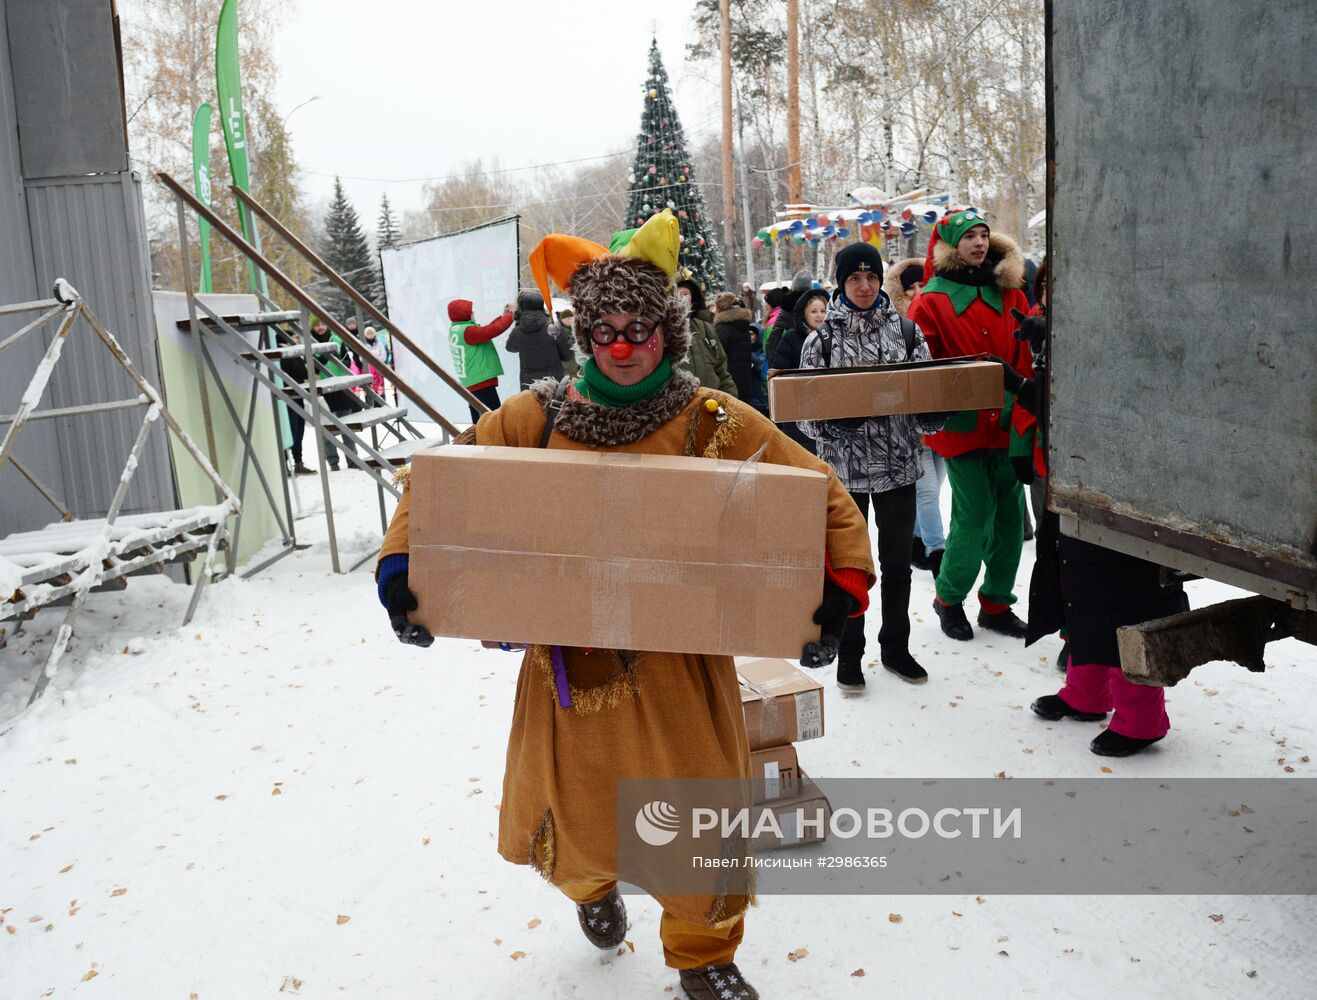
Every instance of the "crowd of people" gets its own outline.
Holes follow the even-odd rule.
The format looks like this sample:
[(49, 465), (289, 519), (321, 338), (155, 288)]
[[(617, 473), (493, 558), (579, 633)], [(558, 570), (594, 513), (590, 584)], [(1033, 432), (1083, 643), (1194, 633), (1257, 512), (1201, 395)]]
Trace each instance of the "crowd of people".
[[(926, 256), (886, 265), (877, 247), (860, 241), (838, 251), (830, 290), (803, 271), (784, 289), (717, 293), (710, 311), (705, 290), (679, 271), (677, 220), (664, 212), (605, 248), (575, 237), (551, 235), (531, 255), (538, 286), (486, 325), (477, 326), (467, 299), (450, 303), (452, 362), (464, 384), (490, 407), (456, 442), (760, 460), (822, 472), (830, 484), (823, 593), (814, 618), (821, 640), (802, 653), (806, 666), (816, 645), (836, 655), (836, 684), (851, 695), (863, 691), (869, 589), (879, 584), (879, 662), (904, 683), (924, 684), (929, 675), (909, 651), (911, 583), (915, 567), (933, 572), (940, 630), (957, 643), (976, 638), (963, 604), (975, 590), (978, 628), (1029, 643), (1060, 628), (1066, 636), (1064, 687), (1033, 702), (1038, 717), (1111, 722), (1091, 743), (1093, 753), (1124, 757), (1154, 744), (1168, 731), (1162, 688), (1133, 686), (1120, 671), (1115, 629), (1185, 608), (1185, 594), (1148, 563), (1061, 536), (1056, 514), (1041, 510), (1027, 623), (1016, 614), (1014, 586), (1025, 537), (1027, 486), (1045, 476), (1046, 297), (1031, 305), (1024, 254), (976, 210), (952, 211), (936, 225)], [(600, 948), (616, 948), (628, 924), (616, 883), (614, 794), (619, 777), (749, 777), (749, 758), (733, 661), (724, 655), (525, 646), (514, 711), (500, 815), (499, 852), (509, 861), (530, 865), (574, 901), (585, 937)], [(765, 415), (767, 369), (822, 369), (933, 362), (969, 354), (999, 362), (1006, 392), (994, 409), (811, 420), (777, 426)], [(663, 907), (660, 931), (665, 957), (690, 997), (757, 996), (733, 961), (744, 931), (745, 898), (722, 895), (674, 897), (651, 888)], [(381, 551), (375, 581), (398, 640), (425, 647), (434, 640), (409, 614), (419, 606), (408, 584), (410, 489), (405, 489)], [(501, 369), (492, 341), (510, 330), (508, 348), (520, 355), (522, 391), (501, 406), (494, 387)], [(572, 309), (549, 321), (549, 276), (571, 295)], [(951, 488), (951, 518), (944, 533), (939, 502), (944, 476)], [(876, 566), (867, 522), (877, 526)]]

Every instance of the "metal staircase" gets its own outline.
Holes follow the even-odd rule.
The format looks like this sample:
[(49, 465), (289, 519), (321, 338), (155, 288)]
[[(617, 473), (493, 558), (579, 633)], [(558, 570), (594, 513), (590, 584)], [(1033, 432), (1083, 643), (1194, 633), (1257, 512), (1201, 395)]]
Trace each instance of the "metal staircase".
[[(417, 450), (449, 443), (459, 430), (387, 363), (370, 357), (369, 348), (325, 309), (319, 301), (222, 220), (170, 175), (156, 175), (175, 197), (189, 313), (179, 328), (198, 335), (198, 366), (206, 365), (218, 385), (225, 410), (243, 439), (245, 449), (238, 494), (244, 497), (250, 465), (283, 532), (284, 550), (247, 572), (248, 576), (296, 548), (290, 471), (285, 466), (280, 498), (262, 472), (252, 442), (256, 394), (252, 394), (245, 421), (241, 419), (220, 378), (211, 348), (251, 376), (253, 388), (263, 385), (273, 402), (273, 419), (279, 424), (281, 406), (301, 417), (314, 440), (334, 572), (343, 572), (334, 520), (327, 448), (331, 443), (351, 466), (370, 476), (376, 485), (382, 533), (387, 527), (386, 493), (398, 498), (402, 490), (393, 483), (391, 469), (406, 464)], [(187, 210), (204, 220), (247, 261), (298, 305), (296, 310), (282, 309), (264, 293), (256, 293), (262, 312), (244, 315), (220, 316), (193, 292), (187, 238)], [(327, 281), (353, 302), (360, 324), (363, 319), (385, 332), (479, 413), (488, 410), (485, 406), (247, 192), (233, 186), (233, 194), (255, 223), (258, 218)], [(339, 347), (334, 342), (316, 342), (310, 333), (312, 315), (323, 321), (340, 342), (382, 374), (386, 392), (393, 387), (394, 403), (371, 389), (372, 375), (336, 375), (326, 364)], [(329, 396), (361, 389), (359, 408), (335, 415)], [(290, 381), (281, 362), (298, 355), (306, 362), (306, 382)], [(199, 380), (213, 461), (214, 443), (204, 378)], [(440, 428), (438, 435), (423, 432), (414, 422), (413, 409)], [(375, 559), (373, 551), (345, 571), (351, 571)], [(236, 537), (229, 558), (237, 552)]]

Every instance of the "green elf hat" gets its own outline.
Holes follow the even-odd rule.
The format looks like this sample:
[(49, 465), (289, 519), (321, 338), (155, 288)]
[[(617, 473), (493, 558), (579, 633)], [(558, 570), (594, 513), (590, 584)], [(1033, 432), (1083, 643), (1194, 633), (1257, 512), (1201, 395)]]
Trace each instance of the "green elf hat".
[(939, 239), (952, 247), (956, 246), (964, 235), (972, 228), (979, 225), (989, 228), (987, 220), (981, 213), (974, 209), (966, 209), (948, 215), (937, 227)]

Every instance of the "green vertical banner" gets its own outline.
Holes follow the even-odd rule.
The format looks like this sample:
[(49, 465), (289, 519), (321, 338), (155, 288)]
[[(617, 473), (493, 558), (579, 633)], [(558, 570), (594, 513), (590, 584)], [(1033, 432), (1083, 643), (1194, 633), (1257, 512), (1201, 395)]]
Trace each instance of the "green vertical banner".
[[(213, 108), (209, 103), (202, 103), (196, 110), (193, 121), (192, 144), (194, 190), (199, 201), (209, 209), (212, 203), (211, 181), (209, 172), (210, 132)], [(200, 293), (207, 294), (213, 292), (213, 282), (210, 241), (210, 225), (203, 217), (198, 222), (201, 266)]]
[[(224, 0), (218, 21), (216, 51), (216, 80), (221, 123), (234, 185), (245, 191), (250, 191), (250, 172), (246, 125), (242, 103), (237, 0)], [(254, 235), (254, 227), (244, 206), (239, 202), (238, 211), (242, 236), (255, 247), (259, 245)], [(252, 291), (261, 291), (254, 263), (247, 261)]]

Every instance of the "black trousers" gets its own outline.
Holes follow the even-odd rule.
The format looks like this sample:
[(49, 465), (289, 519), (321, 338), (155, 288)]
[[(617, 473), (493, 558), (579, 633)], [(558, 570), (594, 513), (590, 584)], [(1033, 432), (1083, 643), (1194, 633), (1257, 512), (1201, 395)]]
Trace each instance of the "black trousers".
[[(913, 483), (896, 489), (874, 494), (851, 492), (852, 496), (867, 522), (872, 501), (874, 520), (878, 528), (878, 560), (881, 625), (879, 633), (880, 649), (885, 652), (902, 652), (908, 649), (910, 632), (909, 607), (912, 574), (909, 540), (913, 534), (916, 511), (916, 488)], [(838, 655), (842, 662), (859, 662), (865, 651), (865, 616), (849, 618)]]
[(290, 407), (286, 407), (292, 443), (290, 449), (296, 466), (304, 466), (303, 455), (303, 440), (305, 425), (305, 419)]
[[(501, 402), (498, 395), (497, 386), (489, 386), (481, 389), (470, 390), (475, 397), (487, 406), (491, 410), (499, 408)], [(473, 424), (477, 422), (480, 415), (474, 408), (469, 406)]]

